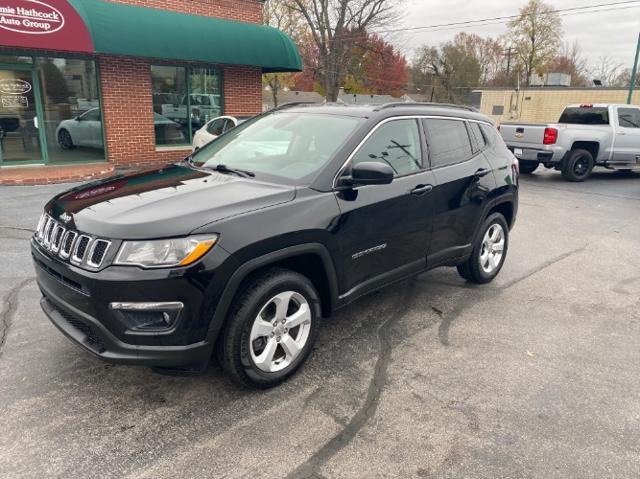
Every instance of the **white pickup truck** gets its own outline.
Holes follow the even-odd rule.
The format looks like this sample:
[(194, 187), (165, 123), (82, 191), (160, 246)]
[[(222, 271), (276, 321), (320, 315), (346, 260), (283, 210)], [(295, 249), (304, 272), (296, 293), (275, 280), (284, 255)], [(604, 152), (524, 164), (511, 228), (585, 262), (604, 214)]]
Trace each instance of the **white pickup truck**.
[(499, 128), (504, 141), (520, 162), (520, 172), (530, 174), (541, 165), (561, 171), (564, 178), (568, 181), (576, 182), (586, 180), (590, 175), (594, 166), (601, 166), (612, 169), (629, 171), (640, 166), (640, 105), (581, 104), (567, 106), (557, 124), (532, 124), (502, 123)]

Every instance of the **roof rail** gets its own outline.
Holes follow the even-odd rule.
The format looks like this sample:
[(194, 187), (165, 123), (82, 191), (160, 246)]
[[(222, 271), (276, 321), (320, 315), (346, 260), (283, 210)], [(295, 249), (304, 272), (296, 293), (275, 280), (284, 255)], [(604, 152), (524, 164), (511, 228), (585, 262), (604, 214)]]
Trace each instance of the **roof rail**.
[(282, 104), (267, 111), (275, 111), (292, 107), (303, 105), (313, 105), (318, 104), (320, 103), (312, 102), (308, 102), (301, 101), (299, 102), (293, 102)]
[(463, 105), (451, 104), (447, 103), (427, 102), (393, 102), (380, 105), (380, 109), (392, 108), (397, 107), (406, 107), (419, 106), (423, 107), (425, 106), (436, 107), (455, 108), (473, 112), (478, 112), (478, 110), (472, 107)]

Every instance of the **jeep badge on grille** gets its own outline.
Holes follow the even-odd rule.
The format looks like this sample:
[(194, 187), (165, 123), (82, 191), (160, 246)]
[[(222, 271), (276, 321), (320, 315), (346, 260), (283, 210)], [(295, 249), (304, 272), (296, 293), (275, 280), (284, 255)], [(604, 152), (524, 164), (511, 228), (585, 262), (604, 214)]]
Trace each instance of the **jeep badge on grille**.
[(65, 212), (63, 214), (59, 216), (59, 219), (65, 223), (67, 223), (72, 220), (72, 216)]

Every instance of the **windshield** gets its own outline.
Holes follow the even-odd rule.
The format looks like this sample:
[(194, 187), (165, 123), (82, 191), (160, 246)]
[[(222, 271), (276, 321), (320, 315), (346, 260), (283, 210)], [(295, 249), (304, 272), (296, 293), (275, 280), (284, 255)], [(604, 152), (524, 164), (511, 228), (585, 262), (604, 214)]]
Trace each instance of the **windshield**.
[(603, 107), (587, 108), (588, 107), (580, 108), (574, 107), (572, 108), (566, 108), (561, 117), (559, 123), (569, 124), (590, 125), (609, 125), (609, 120), (608, 109)]
[(338, 149), (364, 119), (337, 115), (277, 112), (249, 120), (219, 137), (197, 152), (193, 157), (193, 165), (212, 169), (219, 165), (223, 165), (228, 168), (247, 170), (259, 176), (267, 176), (276, 181), (284, 179), (286, 183), (301, 184), (309, 184), (328, 163)]

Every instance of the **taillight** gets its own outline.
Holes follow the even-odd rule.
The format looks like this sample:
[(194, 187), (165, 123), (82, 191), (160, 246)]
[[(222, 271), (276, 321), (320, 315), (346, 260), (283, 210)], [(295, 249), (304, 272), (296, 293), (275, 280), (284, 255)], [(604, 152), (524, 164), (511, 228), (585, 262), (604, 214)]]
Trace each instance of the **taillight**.
[(512, 167), (514, 174), (516, 177), (519, 176), (520, 172), (519, 167), (519, 161), (515, 156), (513, 159), (513, 163)]
[(543, 143), (543, 144), (547, 145), (551, 145), (556, 143), (558, 135), (558, 130), (555, 128), (545, 128), (544, 132)]

